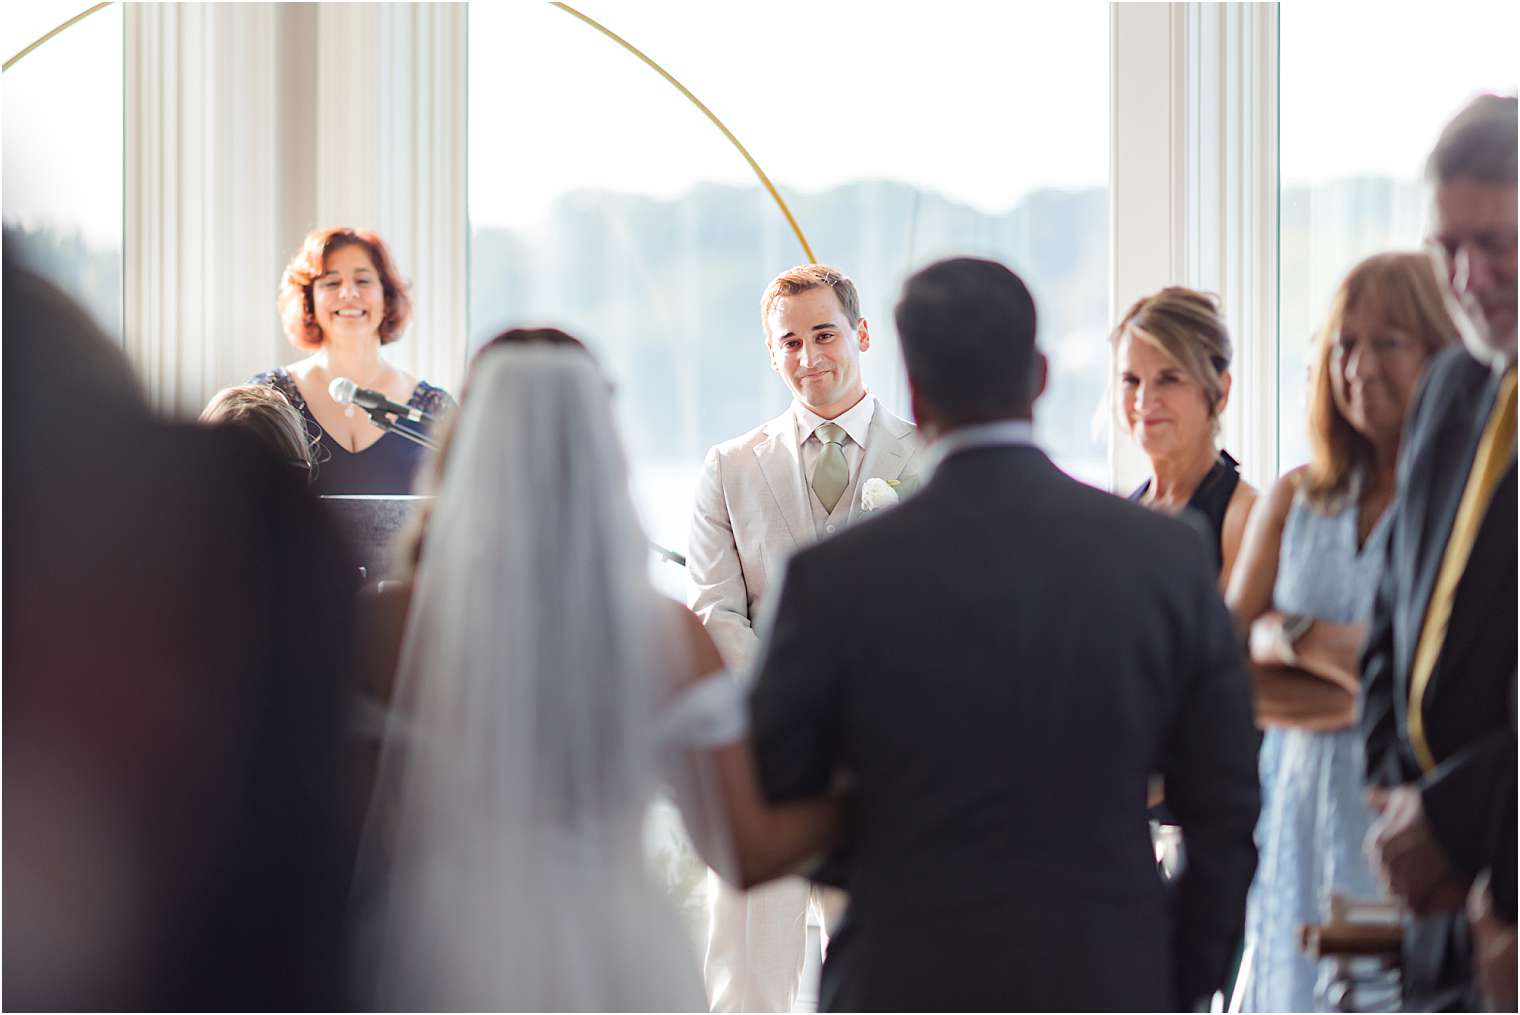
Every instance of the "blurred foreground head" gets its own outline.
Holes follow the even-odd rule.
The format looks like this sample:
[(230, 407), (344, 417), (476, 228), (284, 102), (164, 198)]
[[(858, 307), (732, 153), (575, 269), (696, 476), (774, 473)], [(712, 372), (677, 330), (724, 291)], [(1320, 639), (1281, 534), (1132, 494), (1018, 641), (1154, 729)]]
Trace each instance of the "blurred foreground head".
[(4, 859), (4, 1007), (15, 1009), (311, 1008), (339, 1005), (342, 886), (331, 825), (338, 687), (347, 657), (329, 641), (348, 637), (340, 563), (325, 546), (336, 545), (301, 480), (245, 432), (161, 423), (149, 414), (123, 355), (70, 299), (35, 276), (8, 270), (4, 274)]
[(1035, 345), (1036, 309), (1027, 287), (1017, 275), (998, 262), (973, 258), (952, 258), (931, 265), (908, 278), (896, 310), (896, 321), (912, 392), (914, 412), (921, 427), (927, 427), (931, 434), (971, 424), (1009, 419), (1031, 419), (1033, 402), (1044, 390), (1047, 363)]
[(251, 384), (224, 388), (213, 395), (199, 417), (202, 423), (222, 423), (246, 428), (289, 465), (301, 468), (308, 476), (313, 466), (313, 442), (299, 413), (280, 390), (270, 385)]

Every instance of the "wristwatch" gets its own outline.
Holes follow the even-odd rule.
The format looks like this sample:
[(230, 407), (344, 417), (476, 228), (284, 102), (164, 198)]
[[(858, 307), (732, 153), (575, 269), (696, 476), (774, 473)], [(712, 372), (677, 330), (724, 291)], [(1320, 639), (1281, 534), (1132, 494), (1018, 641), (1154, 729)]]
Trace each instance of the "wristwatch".
[(1315, 619), (1311, 616), (1298, 614), (1284, 614), (1280, 626), (1283, 652), (1290, 662), (1297, 659), (1295, 647), (1298, 640), (1302, 638), (1313, 624)]

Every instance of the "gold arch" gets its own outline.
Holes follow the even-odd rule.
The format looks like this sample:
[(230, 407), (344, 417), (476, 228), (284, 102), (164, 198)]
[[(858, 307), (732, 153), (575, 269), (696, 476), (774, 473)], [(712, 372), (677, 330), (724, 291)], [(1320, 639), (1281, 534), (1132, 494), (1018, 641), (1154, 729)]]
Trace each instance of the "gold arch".
[[(600, 23), (565, 3), (556, 0), (552, 4), (608, 37), (659, 74), (700, 110), (742, 155), (781, 212), (802, 247), (809, 263), (816, 263), (816, 258), (800, 226), (782, 196), (764, 171), (739, 140), (709, 108), (678, 80), (638, 48)], [(98, 3), (59, 25), (36, 40), (5, 61), (0, 71), (9, 71), (15, 64), (34, 50), (68, 28), (110, 5), (109, 1)]]
[(677, 79), (639, 49), (595, 20), (565, 3), (554, 0), (552, 5), (574, 16), (613, 40), (660, 75), (698, 108), (739, 151), (770, 195), (790, 226), (803, 249), (809, 263), (816, 263), (816, 258), (801, 228), (784, 200), (765, 172), (742, 144), (714, 113)]
[(109, 2), (98, 3), (59, 25), (31, 43), (4, 62), (0, 68), (0, 72), (7, 71), (15, 64), (29, 53), (69, 27), (89, 16), (110, 5)]

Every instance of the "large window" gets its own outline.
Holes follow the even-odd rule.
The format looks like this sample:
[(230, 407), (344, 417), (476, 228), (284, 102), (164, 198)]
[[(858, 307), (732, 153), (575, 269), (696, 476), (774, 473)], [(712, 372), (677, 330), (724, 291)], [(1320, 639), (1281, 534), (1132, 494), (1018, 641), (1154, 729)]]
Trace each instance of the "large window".
[(1515, 92), (1520, 76), (1514, 41), (1520, 37), (1520, 7), (1463, 1), (1443, 4), (1423, 14), (1373, 3), (1284, 4), (1281, 9), (1281, 85), (1280, 136), (1281, 182), (1279, 412), (1280, 472), (1307, 460), (1305, 393), (1313, 333), (1322, 325), (1339, 282), (1359, 260), (1381, 250), (1418, 248), (1426, 231), (1429, 196), (1422, 180), (1424, 159), (1446, 121), (1480, 91)]
[[(81, 301), (110, 336), (121, 336), (122, 161), (122, 9), (118, 3), (88, 17), (35, 50), (4, 73), (3, 216), (6, 257), (44, 275)], [(7, 13), (3, 59), (8, 59), (41, 35), (79, 12), (80, 4), (55, 2), (29, 4)]]
[[(1034, 23), (1026, 9), (947, 0), (929, 17), (917, 6), (784, 2), (764, 5), (578, 3), (580, 9), (648, 54), (719, 115), (779, 188), (820, 261), (838, 265), (858, 282), (873, 341), (862, 362), (868, 387), (899, 415), (910, 414), (892, 311), (905, 276), (938, 257), (964, 253), (1001, 259), (1027, 278), (1037, 301), (1052, 377), (1039, 414), (1040, 439), (1058, 463), (1083, 480), (1105, 485), (1108, 455), (1092, 424), (1106, 383), (1108, 312), (1108, 9), (1102, 2), (1043, 8)], [(790, 395), (768, 366), (759, 314), (760, 293), (773, 274), (809, 258), (739, 152), (672, 86), (612, 40), (562, 10), (546, 5), (475, 5), (470, 10), (469, 167), (471, 330), (475, 347), (506, 324), (551, 323), (590, 343), (615, 382), (621, 431), (632, 459), (636, 497), (652, 539), (683, 553), (696, 479), (707, 447), (747, 431), (784, 410)], [(699, 935), (706, 919), (692, 868), (669, 845), (667, 875)], [(672, 596), (685, 596), (681, 569), (657, 563), (655, 578)]]
[[(957, 252), (997, 257), (1025, 275), (1040, 306), (1042, 344), (1053, 360), (1052, 383), (1041, 407), (1041, 438), (1059, 463), (1083, 479), (1103, 483), (1107, 458), (1090, 425), (1103, 388), (1107, 321), (1107, 12), (1104, 4), (1078, 4), (1043, 13), (1037, 27), (993, 5), (942, 3), (930, 19), (914, 8), (802, 3), (715, 9), (703, 4), (624, 5), (591, 3), (580, 7), (657, 60), (722, 118), (785, 195), (818, 260), (840, 266), (859, 283), (874, 342), (863, 361), (868, 385), (894, 411), (908, 410), (891, 311), (905, 275), (937, 257)], [(635, 57), (571, 15), (547, 5), (481, 5), (470, 14), (470, 105), (471, 329), (477, 343), (506, 323), (557, 322), (592, 345), (617, 383), (620, 415), (647, 528), (662, 545), (684, 549), (692, 488), (706, 447), (758, 425), (785, 408), (788, 393), (767, 367), (758, 307), (761, 290), (774, 273), (808, 258), (740, 155), (695, 107)], [(679, 595), (681, 575), (667, 564), (666, 586)]]

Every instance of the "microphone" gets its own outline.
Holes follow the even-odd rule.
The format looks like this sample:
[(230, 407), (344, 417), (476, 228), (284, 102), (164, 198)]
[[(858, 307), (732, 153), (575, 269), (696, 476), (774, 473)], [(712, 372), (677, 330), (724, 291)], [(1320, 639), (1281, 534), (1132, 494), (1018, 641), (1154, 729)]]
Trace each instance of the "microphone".
[(358, 387), (354, 381), (345, 377), (335, 377), (330, 383), (328, 391), (333, 400), (339, 404), (354, 404), (372, 413), (377, 412), (394, 415), (415, 422), (425, 421), (432, 422), (434, 417), (422, 410), (390, 401), (382, 392)]

